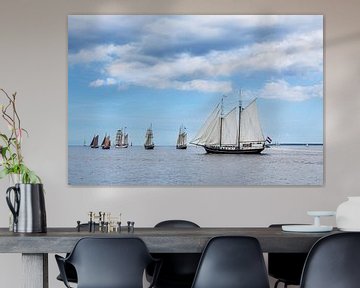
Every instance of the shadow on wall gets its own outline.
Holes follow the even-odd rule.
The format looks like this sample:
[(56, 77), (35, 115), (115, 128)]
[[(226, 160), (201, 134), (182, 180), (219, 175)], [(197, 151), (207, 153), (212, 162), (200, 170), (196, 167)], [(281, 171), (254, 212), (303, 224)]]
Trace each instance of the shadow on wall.
[(325, 45), (326, 47), (330, 47), (342, 44), (347, 44), (353, 42), (360, 41), (360, 32), (358, 32), (354, 33), (345, 35), (335, 38), (327, 40), (325, 38)]

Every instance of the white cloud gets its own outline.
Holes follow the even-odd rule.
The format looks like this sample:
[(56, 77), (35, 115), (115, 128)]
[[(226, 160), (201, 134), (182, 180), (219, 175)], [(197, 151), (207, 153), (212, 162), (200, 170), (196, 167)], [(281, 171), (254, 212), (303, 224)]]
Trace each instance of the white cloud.
[(131, 44), (120, 45), (109, 44), (105, 45), (99, 45), (94, 47), (90, 49), (82, 49), (76, 53), (70, 53), (68, 57), (69, 64), (86, 64), (94, 62), (108, 62), (112, 61), (117, 58), (129, 59), (129, 56), (134, 54), (136, 55), (139, 53), (136, 47)]
[[(280, 72), (289, 70), (299, 72), (310, 70), (322, 73), (322, 33), (315, 32), (311, 34), (292, 36), (278, 42), (271, 42), (251, 45), (240, 48), (223, 51), (211, 51), (207, 54), (199, 56), (186, 53), (177, 54), (172, 57), (162, 58), (155, 59), (155, 58), (131, 54), (131, 60), (124, 54), (120, 57), (105, 65), (105, 73), (121, 82), (137, 85), (156, 88), (167, 88), (182, 89), (186, 86), (188, 91), (189, 89), (202, 91), (200, 83), (218, 83), (215, 85), (211, 85), (211, 91), (216, 92), (225, 92), (220, 90), (224, 88), (223, 82), (217, 79), (224, 78), (236, 73), (253, 73), (261, 71), (276, 71)], [(198, 79), (192, 83), (188, 80), (180, 80), (183, 79)], [(226, 84), (226, 90), (232, 85)], [(183, 85), (179, 85), (182, 81)]]
[(323, 98), (323, 85), (319, 84), (307, 86), (294, 85), (294, 86), (283, 80), (278, 80), (272, 82), (266, 83), (264, 87), (257, 91), (244, 91), (244, 96), (248, 99), (260, 98), (271, 99), (277, 99), (289, 101), (302, 101), (307, 100), (311, 98)]
[(112, 78), (106, 78), (105, 80), (101, 79), (96, 79), (98, 80), (93, 81), (88, 85), (91, 87), (96, 87), (94, 88), (104, 86), (114, 85), (118, 82), (114, 79)]
[[(163, 55), (155, 56), (148, 54), (146, 48), (153, 43), (161, 46), (162, 41), (180, 43), (178, 39), (192, 39), (197, 35), (201, 38), (213, 38), (223, 34), (222, 30), (232, 21), (241, 27), (245, 25), (258, 26), (281, 24), (288, 18), (277, 16), (262, 17), (249, 15), (241, 17), (215, 16), (211, 18), (203, 16), (195, 17), (193, 21), (186, 24), (183, 18), (161, 18), (150, 23), (144, 28), (147, 32), (135, 42), (129, 42), (123, 45), (107, 44), (100, 45), (69, 54), (69, 64), (78, 64), (99, 63), (98, 71), (102, 73), (105, 80), (98, 79), (90, 83), (90, 87), (97, 87), (117, 84), (126, 87), (133, 85), (162, 89), (169, 88), (181, 90), (192, 90), (225, 93), (233, 86), (229, 77), (238, 74), (245, 74), (250, 75), (258, 72), (293, 73), (305, 74), (310, 71), (322, 74), (323, 64), (323, 33), (321, 29), (305, 33), (295, 32), (278, 40), (254, 43), (222, 50), (209, 50), (200, 55), (179, 49), (179, 51)], [(267, 89), (275, 89), (279, 86), (286, 87), (280, 82), (274, 82), (272, 87), (269, 83)], [(180, 21), (182, 29), (159, 29), (163, 27), (178, 26)], [(297, 97), (294, 93), (292, 99), (301, 99), (301, 91)], [(301, 22), (301, 18), (292, 18), (294, 23)], [(197, 25), (191, 27), (195, 21)], [(169, 35), (170, 30), (174, 35)]]
[(175, 88), (179, 90), (193, 90), (205, 92), (215, 92), (228, 93), (232, 91), (232, 85), (230, 81), (215, 81), (203, 80), (197, 79), (199, 80), (185, 81), (187, 82), (173, 81), (171, 84), (172, 88)]
[(253, 28), (257, 29), (285, 27), (295, 30), (299, 28), (310, 30), (317, 29), (322, 23), (322, 15), (160, 15), (71, 15), (68, 17), (69, 25), (69, 34), (75, 38), (78, 36), (94, 39), (98, 38), (103, 39), (104, 35), (109, 34), (113, 35), (119, 33), (133, 39), (139, 39), (143, 38), (149, 40), (148, 44), (154, 43), (154, 40), (158, 40), (171, 39), (177, 42), (182, 42), (192, 39), (193, 41), (219, 37), (223, 37), (223, 33), (234, 32), (235, 30)]
[(323, 60), (322, 39), (322, 31), (316, 31), (308, 34), (292, 35), (280, 41), (275, 41), (253, 44), (241, 48), (224, 51), (215, 51), (210, 53), (207, 58), (212, 65), (217, 67), (218, 72), (226, 75), (238, 71), (275, 71), (294, 70), (298, 71), (302, 69), (305, 70), (309, 69), (321, 72)]

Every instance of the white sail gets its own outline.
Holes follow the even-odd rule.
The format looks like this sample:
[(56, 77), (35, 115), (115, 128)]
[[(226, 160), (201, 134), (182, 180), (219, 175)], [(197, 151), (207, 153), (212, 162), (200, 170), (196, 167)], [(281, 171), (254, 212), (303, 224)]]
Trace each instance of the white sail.
[(179, 149), (186, 149), (187, 147), (187, 135), (186, 128), (180, 125), (179, 132), (177, 140), (176, 148)]
[(240, 142), (264, 142), (265, 140), (261, 127), (259, 119), (257, 109), (256, 102), (254, 99), (242, 112), (241, 110), (240, 132)]
[(238, 144), (238, 116), (237, 118), (238, 113), (238, 109), (235, 107), (226, 115), (222, 118), (221, 141), (221, 145), (228, 145), (226, 146), (234, 145), (233, 146)]
[(200, 130), (195, 137), (191, 142), (192, 144), (201, 145), (215, 145), (220, 143), (220, 116), (221, 112), (220, 105), (219, 103), (214, 110), (210, 115)]
[(151, 128), (147, 129), (147, 130), (145, 138), (145, 145), (152, 145), (153, 143), (153, 133)]
[(181, 145), (182, 143), (181, 134), (179, 134), (177, 140), (177, 145)]
[(179, 132), (177, 140), (177, 145), (179, 145), (183, 144), (183, 139), (182, 141), (183, 136), (182, 127), (180, 127), (179, 130)]
[(117, 132), (115, 142), (116, 146), (120, 146), (122, 143), (123, 134), (121, 129), (119, 130), (117, 130)]
[(125, 134), (124, 138), (123, 145), (128, 145), (128, 134)]
[(203, 146), (207, 153), (238, 154), (247, 153), (259, 153), (265, 149), (265, 139), (263, 135), (259, 119), (255, 100), (244, 109), (240, 111), (240, 107), (235, 107), (231, 110), (226, 115), (222, 116), (222, 102), (218, 104), (214, 111), (210, 115), (201, 129), (191, 143), (196, 145)]
[(177, 145), (182, 145), (186, 144), (186, 139), (185, 141), (186, 135), (184, 132), (180, 132), (178, 136), (177, 143)]
[(187, 133), (185, 132), (183, 133), (182, 142), (183, 142), (182, 145), (186, 145), (187, 143)]

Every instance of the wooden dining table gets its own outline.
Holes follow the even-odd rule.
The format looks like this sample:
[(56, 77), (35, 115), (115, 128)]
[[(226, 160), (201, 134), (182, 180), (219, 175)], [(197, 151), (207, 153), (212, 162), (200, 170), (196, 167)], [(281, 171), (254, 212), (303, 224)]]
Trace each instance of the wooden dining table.
[(322, 237), (329, 234), (338, 233), (336, 229), (331, 232), (323, 233), (313, 233), (283, 232), (280, 227), (264, 228), (266, 227), (233, 227), (209, 228), (136, 228), (132, 231), (128, 231), (127, 227), (123, 227), (121, 231), (108, 233), (99, 231), (90, 232), (86, 229), (79, 231), (75, 228), (69, 228), (61, 227), (57, 228), (48, 228), (47, 233), (31, 233), (25, 234), (9, 232), (7, 228), (0, 228), (0, 253), (22, 253), (23, 288), (48, 288), (48, 253), (66, 253), (71, 251), (77, 241), (84, 237), (139, 237), (144, 241), (151, 253), (201, 253), (209, 239), (216, 236), (229, 235), (234, 235), (251, 236), (257, 238), (264, 253), (272, 252), (285, 253), (291, 252), (296, 253), (308, 252), (316, 241)]

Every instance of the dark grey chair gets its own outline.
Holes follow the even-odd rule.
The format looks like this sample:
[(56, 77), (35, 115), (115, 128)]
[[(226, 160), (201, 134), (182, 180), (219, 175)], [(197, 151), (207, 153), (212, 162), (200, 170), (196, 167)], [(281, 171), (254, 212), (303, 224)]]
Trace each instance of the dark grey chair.
[(334, 234), (322, 238), (316, 242), (310, 251), (306, 261), (301, 281), (300, 288), (356, 288), (360, 287), (360, 232), (349, 232), (347, 233), (342, 233)]
[[(69, 263), (65, 262), (64, 265), (65, 273), (67, 277), (67, 281), (73, 283), (77, 283), (77, 274), (75, 268)], [(89, 224), (87, 223), (83, 223), (80, 225), (80, 229), (84, 229), (88, 230), (89, 228)], [(56, 279), (63, 282), (63, 280), (61, 274), (59, 274)], [(95, 229), (97, 229), (99, 228), (99, 224), (97, 223), (95, 223)], [(69, 253), (67, 253), (66, 256), (67, 258), (69, 255)]]
[[(162, 263), (162, 266), (158, 276), (154, 287), (159, 288), (190, 288), (192, 284), (196, 271), (201, 255), (200, 253), (156, 253), (158, 254), (151, 254), (158, 259), (161, 259)], [(200, 228), (198, 225), (190, 221), (184, 220), (167, 220), (159, 223), (155, 225), (155, 228), (161, 229), (165, 228), (169, 228), (173, 229), (178, 228)], [(153, 268), (151, 265), (147, 270), (147, 279), (151, 281), (153, 274)]]
[[(147, 266), (156, 261), (149, 253), (145, 244), (140, 238), (103, 238), (83, 238), (78, 241), (73, 250), (68, 257), (64, 258), (58, 255), (55, 256), (60, 272), (60, 274), (66, 287), (70, 287), (65, 270), (65, 262), (73, 265), (77, 274), (77, 288), (91, 288), (95, 287), (108, 288), (143, 288), (143, 274)], [(154, 282), (159, 269), (159, 265), (157, 265), (154, 274)], [(153, 288), (153, 283), (149, 286)]]
[(192, 288), (269, 288), (267, 273), (261, 248), (257, 239), (252, 237), (242, 236), (219, 236), (211, 239), (204, 250), (195, 277)]
[[(275, 283), (274, 288), (277, 288), (280, 283), (284, 283), (283, 284), (285, 288), (289, 285), (300, 285), (300, 281), (302, 272), (307, 255), (307, 253), (268, 253), (268, 274), (277, 280)], [(273, 228), (279, 228), (283, 225), (289, 225), (287, 224), (273, 224), (268, 227)]]

